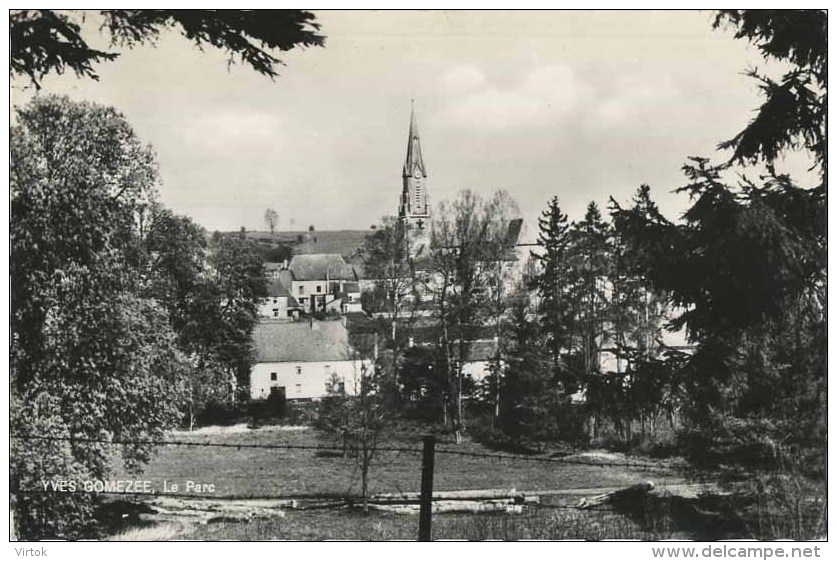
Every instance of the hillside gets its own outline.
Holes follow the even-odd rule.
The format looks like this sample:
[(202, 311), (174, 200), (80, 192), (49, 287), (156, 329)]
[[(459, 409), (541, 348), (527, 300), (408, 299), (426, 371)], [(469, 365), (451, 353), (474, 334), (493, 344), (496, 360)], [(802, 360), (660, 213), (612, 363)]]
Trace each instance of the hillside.
[(359, 249), (363, 244), (365, 238), (372, 230), (330, 230), (313, 232), (303, 231), (281, 231), (272, 233), (256, 231), (247, 232), (246, 236), (257, 241), (261, 246), (289, 246), (294, 254), (335, 253), (342, 255), (349, 260), (357, 255)]

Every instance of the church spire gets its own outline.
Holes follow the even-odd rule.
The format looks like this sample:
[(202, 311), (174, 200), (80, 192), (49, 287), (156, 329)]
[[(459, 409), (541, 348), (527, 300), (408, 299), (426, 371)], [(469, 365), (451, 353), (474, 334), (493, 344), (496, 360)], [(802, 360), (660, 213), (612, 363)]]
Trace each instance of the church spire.
[(403, 169), (403, 177), (406, 178), (415, 174), (417, 168), (422, 177), (427, 177), (421, 151), (420, 140), (414, 106), (414, 100), (411, 100), (411, 113), (409, 131), (408, 136), (407, 153)]
[(399, 207), (399, 216), (402, 220), (406, 220), (419, 231), (424, 231), (429, 222), (429, 208), (426, 184), (427, 174), (421, 151), (419, 134), (413, 101), (411, 99), (411, 113), (408, 137), (407, 152), (402, 174), (403, 186)]

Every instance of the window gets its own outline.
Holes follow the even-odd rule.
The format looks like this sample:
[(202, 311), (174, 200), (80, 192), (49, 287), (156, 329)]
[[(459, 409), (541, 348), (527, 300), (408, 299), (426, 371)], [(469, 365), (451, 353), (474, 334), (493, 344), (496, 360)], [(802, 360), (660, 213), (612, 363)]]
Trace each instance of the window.
[(276, 304), (277, 303), (277, 299), (274, 298), (273, 300), (273, 304)]
[(301, 375), (302, 373), (302, 367), (300, 366), (296, 366), (296, 374)]
[(301, 284), (298, 288), (299, 293), (300, 295), (304, 294), (304, 288), (306, 288), (302, 285)]
[(302, 392), (302, 385), (300, 384), (296, 384), (295, 386), (295, 390), (296, 394), (301, 394)]
[(270, 381), (276, 381), (277, 379), (277, 373), (275, 372), (271, 372), (270, 375)]
[(322, 287), (321, 285), (317, 285), (316, 287), (316, 291), (317, 293), (321, 293), (322, 291)]
[(275, 308), (271, 311), (273, 311), (273, 315), (274, 317), (278, 317), (279, 315), (279, 309), (277, 308)]

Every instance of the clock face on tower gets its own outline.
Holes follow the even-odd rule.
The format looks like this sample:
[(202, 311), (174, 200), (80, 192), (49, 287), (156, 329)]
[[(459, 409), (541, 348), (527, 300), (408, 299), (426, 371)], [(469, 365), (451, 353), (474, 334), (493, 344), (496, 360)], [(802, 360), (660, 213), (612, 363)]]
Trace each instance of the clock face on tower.
[(419, 168), (417, 166), (414, 170), (413, 175), (414, 178), (419, 179), (421, 178), (421, 172)]

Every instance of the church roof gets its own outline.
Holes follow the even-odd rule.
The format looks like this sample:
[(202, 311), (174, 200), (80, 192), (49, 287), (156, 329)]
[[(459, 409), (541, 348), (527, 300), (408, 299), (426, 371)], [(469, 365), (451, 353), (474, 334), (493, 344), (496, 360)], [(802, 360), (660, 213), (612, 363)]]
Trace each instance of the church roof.
[(422, 156), (418, 128), (414, 108), (411, 107), (411, 113), (410, 126), (408, 136), (407, 153), (403, 170), (403, 177), (407, 177), (411, 175), (416, 167), (420, 170), (423, 177), (427, 176), (425, 167)]

